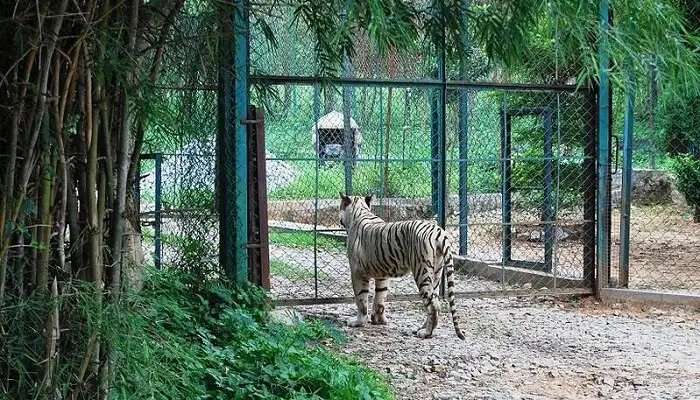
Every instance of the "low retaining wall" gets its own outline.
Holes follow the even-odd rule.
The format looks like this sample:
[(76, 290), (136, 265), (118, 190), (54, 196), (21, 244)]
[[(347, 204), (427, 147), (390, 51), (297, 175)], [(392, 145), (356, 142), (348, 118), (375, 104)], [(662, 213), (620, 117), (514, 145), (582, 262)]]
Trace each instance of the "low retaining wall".
[(591, 283), (584, 281), (586, 280), (557, 277), (549, 273), (520, 268), (510, 267), (503, 267), (500, 265), (494, 265), (478, 260), (471, 259), (461, 256), (455, 256), (455, 269), (460, 272), (466, 274), (497, 282), (501, 282), (507, 285), (518, 285), (531, 284), (533, 289), (548, 288), (546, 289), (563, 288), (587, 288), (591, 287)]
[(600, 293), (600, 299), (606, 303), (622, 303), (626, 302), (653, 305), (678, 305), (695, 307), (700, 308), (700, 294), (685, 294), (645, 290), (626, 289), (616, 288), (603, 288)]

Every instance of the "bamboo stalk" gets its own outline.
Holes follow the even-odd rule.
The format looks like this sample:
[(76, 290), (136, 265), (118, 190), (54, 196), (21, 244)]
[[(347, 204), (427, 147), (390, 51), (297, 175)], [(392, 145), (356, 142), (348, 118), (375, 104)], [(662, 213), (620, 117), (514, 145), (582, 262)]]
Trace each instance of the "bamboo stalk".
[(98, 292), (102, 287), (102, 267), (99, 262), (100, 258), (99, 256), (100, 248), (99, 242), (100, 236), (96, 193), (97, 187), (97, 161), (98, 135), (93, 131), (94, 116), (93, 118), (92, 85), (91, 67), (88, 58), (88, 51), (84, 48), (84, 74), (86, 87), (84, 98), (84, 140), (88, 148), (85, 189), (85, 195), (87, 199), (87, 218), (88, 262), (90, 273), (90, 279), (97, 284)]
[(46, 359), (44, 370), (44, 375), (39, 393), (47, 392), (49, 393), (53, 392), (53, 378), (54, 372), (57, 362), (57, 355), (58, 341), (60, 337), (60, 326), (58, 304), (58, 294), (57, 279), (54, 277), (51, 287), (51, 295), (50, 299), (52, 306), (45, 328), (46, 351), (45, 355)]
[[(40, 225), (38, 228), (38, 249), (37, 272), (37, 289), (40, 291), (49, 291), (49, 266), (51, 223), (51, 204), (53, 188), (51, 165), (51, 152), (49, 140), (50, 133), (47, 120), (43, 123), (42, 134), (40, 171), (39, 204), (39, 213), (38, 218)], [(46, 114), (45, 119), (49, 120)]]
[[(130, 146), (130, 122), (128, 89), (125, 82), (121, 92), (120, 139), (117, 148), (117, 164), (118, 172), (117, 176), (115, 204), (112, 216), (112, 240), (111, 253), (112, 257), (110, 283), (110, 291), (114, 299), (118, 297), (121, 284), (121, 271), (123, 254), (122, 250), (123, 242), (126, 205), (126, 197), (129, 166), (131, 158), (129, 154)], [(128, 53), (132, 53), (135, 47), (137, 34), (140, 0), (132, 0), (128, 36)], [(131, 78), (131, 74), (127, 74), (127, 79)]]

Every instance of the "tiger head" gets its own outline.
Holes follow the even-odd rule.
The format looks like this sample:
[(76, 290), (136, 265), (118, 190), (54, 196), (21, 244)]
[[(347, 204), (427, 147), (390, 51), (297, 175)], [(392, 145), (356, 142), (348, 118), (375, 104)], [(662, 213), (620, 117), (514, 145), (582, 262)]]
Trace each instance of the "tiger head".
[(355, 215), (355, 211), (359, 207), (363, 208), (369, 211), (372, 198), (372, 194), (363, 198), (362, 196), (349, 196), (339, 191), (341, 201), (340, 204), (340, 225), (347, 229), (352, 222), (353, 215)]

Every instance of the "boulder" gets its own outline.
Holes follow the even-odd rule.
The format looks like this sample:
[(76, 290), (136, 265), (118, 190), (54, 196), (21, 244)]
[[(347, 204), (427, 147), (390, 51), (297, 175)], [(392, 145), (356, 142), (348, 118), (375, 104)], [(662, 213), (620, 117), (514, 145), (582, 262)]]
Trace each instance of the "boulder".
[[(675, 178), (670, 172), (655, 170), (634, 170), (632, 174), (632, 204), (640, 206), (659, 205), (685, 205), (685, 200), (683, 196), (677, 189), (675, 182)], [(622, 174), (621, 172), (613, 176), (611, 188), (611, 198), (613, 207), (619, 207), (621, 202), (622, 184)]]

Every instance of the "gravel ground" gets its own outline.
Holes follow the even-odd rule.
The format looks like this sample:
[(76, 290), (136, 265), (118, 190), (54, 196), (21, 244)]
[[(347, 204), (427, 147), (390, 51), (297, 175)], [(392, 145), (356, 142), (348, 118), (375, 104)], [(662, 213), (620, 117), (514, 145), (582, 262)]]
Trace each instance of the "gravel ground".
[(415, 302), (395, 302), (387, 304), (389, 325), (350, 329), (342, 321), (354, 314), (354, 305), (331, 305), (295, 308), (303, 315), (333, 320), (348, 334), (349, 340), (341, 349), (385, 374), (393, 386), (399, 399), (649, 399), (700, 399), (700, 310), (643, 308), (618, 305), (606, 306), (595, 303), (592, 299), (577, 300), (529, 299), (471, 299), (458, 301), (467, 341), (460, 341), (455, 335), (444, 312), (433, 339), (422, 340), (413, 336), (411, 330), (422, 324), (422, 313)]

